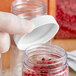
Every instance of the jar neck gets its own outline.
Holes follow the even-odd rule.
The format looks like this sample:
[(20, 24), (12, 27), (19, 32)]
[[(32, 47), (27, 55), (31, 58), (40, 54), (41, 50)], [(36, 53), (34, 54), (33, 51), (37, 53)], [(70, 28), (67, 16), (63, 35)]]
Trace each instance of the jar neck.
[(46, 45), (34, 45), (36, 46), (31, 46), (31, 47), (25, 50), (25, 57), (24, 62), (25, 64), (23, 65), (27, 65), (29, 67), (33, 69), (34, 67), (34, 70), (44, 70), (42, 69), (37, 68), (39, 67), (46, 67), (43, 69), (47, 69), (48, 71), (51, 70), (53, 72), (57, 72), (61, 70), (66, 66), (67, 62), (67, 57), (66, 53), (64, 49), (56, 45), (50, 45), (52, 46)]
[(43, 15), (46, 14), (46, 8), (44, 2), (43, 2), (40, 0), (17, 0), (12, 3), (12, 8), (11, 12), (16, 15), (17, 15), (22, 18), (27, 19), (31, 19), (37, 16)]

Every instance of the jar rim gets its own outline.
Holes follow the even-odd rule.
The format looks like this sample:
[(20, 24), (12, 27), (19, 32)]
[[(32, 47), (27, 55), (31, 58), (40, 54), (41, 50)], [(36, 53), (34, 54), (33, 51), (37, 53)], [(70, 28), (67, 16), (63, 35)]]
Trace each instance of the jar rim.
[[(25, 3), (27, 4), (27, 1), (33, 1), (37, 4), (41, 3), (40, 4), (41, 6), (34, 9), (35, 10), (31, 9), (29, 10), (34, 10), (31, 12), (37, 12), (41, 10), (45, 10), (46, 8), (46, 6), (44, 2), (40, 0), (41, 1), (37, 0), (26, 0), (22, 2), (14, 1), (13, 0), (12, 5), (11, 9), (13, 10), (13, 8), (17, 5)], [(30, 12), (25, 12), (28, 13)], [(32, 5), (31, 7), (33, 7)]]
[[(53, 47), (54, 48), (55, 47), (63, 50), (64, 51), (64, 55), (61, 57), (57, 59), (51, 61), (60, 61), (64, 59), (67, 59), (67, 54), (64, 48), (60, 46), (52, 44), (53, 45), (43, 44), (35, 44), (26, 48), (24, 53), (27, 57), (28, 59), (28, 55), (26, 53), (29, 49), (30, 51), (30, 47), (39, 45), (40, 47), (40, 45), (44, 46)], [(55, 64), (43, 64), (46, 65), (54, 65), (58, 63), (53, 63)], [(35, 64), (35, 63), (30, 62), (31, 64)], [(37, 64), (38, 65), (44, 65), (42, 64)], [(32, 49), (34, 49), (33, 47)], [(25, 61), (24, 60), (24, 62), (25, 62)], [(65, 63), (66, 63), (66, 62), (65, 61)], [(64, 63), (64, 65), (65, 65), (65, 64)]]

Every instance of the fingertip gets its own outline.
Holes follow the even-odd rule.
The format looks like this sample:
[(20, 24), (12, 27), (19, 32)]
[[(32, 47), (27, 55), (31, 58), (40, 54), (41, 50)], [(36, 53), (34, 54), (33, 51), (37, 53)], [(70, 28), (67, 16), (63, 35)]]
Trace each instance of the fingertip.
[(4, 53), (8, 51), (10, 47), (10, 37), (8, 33), (0, 33), (0, 53)]
[(33, 22), (29, 21), (26, 22), (27, 24), (28, 31), (27, 29), (28, 33), (32, 32), (35, 26)]
[(22, 30), (19, 32), (22, 34), (26, 34), (32, 32), (35, 26), (36, 25), (32, 22), (24, 19), (22, 19), (20, 20), (22, 25), (21, 28)]

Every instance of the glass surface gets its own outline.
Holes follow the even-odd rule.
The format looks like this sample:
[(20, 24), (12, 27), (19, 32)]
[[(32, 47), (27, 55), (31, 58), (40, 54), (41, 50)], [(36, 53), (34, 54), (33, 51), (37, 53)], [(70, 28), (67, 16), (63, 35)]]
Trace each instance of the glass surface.
[(18, 0), (13, 2), (11, 12), (16, 15), (17, 15), (22, 18), (30, 20), (31, 19), (36, 18), (34, 17), (42, 15), (46, 14), (46, 8), (44, 2), (43, 2), (40, 0), (19, 0), (21, 1)]
[[(40, 0), (17, 0), (13, 2), (11, 12), (16, 15), (20, 17), (21, 18), (25, 19), (30, 20), (36, 17), (37, 16), (43, 15), (46, 14), (45, 4)], [(11, 75), (14, 76), (22, 76), (22, 65), (23, 61), (24, 51), (20, 51), (19, 48), (18, 50), (15, 44), (12, 44), (12, 49), (11, 56), (10, 65), (11, 63), (10, 67), (11, 65), (10, 71), (11, 69)]]
[(22, 76), (69, 76), (68, 73), (67, 57), (66, 51), (62, 48), (56, 45), (52, 45), (40, 44), (36, 44), (38, 45), (34, 45), (29, 47), (25, 50), (24, 59), (23, 71)]

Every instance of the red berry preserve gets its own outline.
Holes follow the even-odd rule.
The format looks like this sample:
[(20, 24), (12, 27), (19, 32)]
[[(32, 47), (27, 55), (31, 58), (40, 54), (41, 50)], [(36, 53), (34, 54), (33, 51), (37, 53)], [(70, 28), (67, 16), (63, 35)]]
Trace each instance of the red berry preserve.
[(41, 45), (37, 44), (39, 45), (34, 45), (25, 50), (24, 63), (23, 67), (22, 76), (69, 76), (68, 73), (67, 57), (66, 51), (62, 48), (56, 45), (51, 45), (39, 44)]
[(56, 0), (56, 19), (58, 23), (60, 26), (60, 30), (56, 36), (56, 38), (76, 38), (76, 0)]

